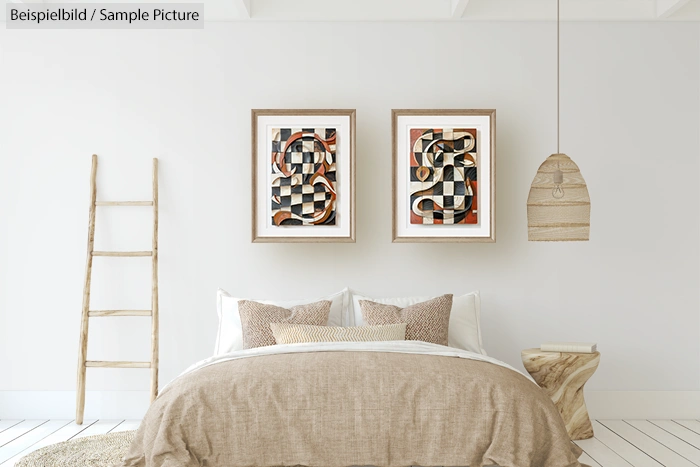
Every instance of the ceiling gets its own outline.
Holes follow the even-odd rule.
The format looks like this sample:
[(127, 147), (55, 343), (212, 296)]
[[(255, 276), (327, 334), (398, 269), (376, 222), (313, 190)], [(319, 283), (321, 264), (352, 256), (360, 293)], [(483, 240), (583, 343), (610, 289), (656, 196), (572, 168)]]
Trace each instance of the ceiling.
[[(556, 0), (201, 0), (205, 5), (205, 19), (209, 21), (535, 21), (552, 20), (556, 18)], [(563, 21), (700, 21), (700, 0), (561, 0), (561, 16)], [(28, 3), (65, 3), (65, 0), (5, 0)], [(119, 0), (71, 0), (83, 3), (127, 3)], [(174, 0), (148, 0), (153, 3), (167, 3)]]

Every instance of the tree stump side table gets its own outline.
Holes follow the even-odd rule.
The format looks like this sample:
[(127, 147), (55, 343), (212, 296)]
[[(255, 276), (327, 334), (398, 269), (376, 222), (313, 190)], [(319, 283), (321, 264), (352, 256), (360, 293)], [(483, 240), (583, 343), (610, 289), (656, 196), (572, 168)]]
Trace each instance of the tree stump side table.
[(568, 434), (572, 440), (588, 439), (594, 436), (593, 430), (585, 403), (583, 391), (585, 384), (594, 373), (598, 366), (600, 359), (600, 353), (581, 353), (545, 352), (538, 349), (529, 349), (521, 351), (522, 360), (526, 369), (536, 382), (550, 397), (559, 411), (565, 423)]

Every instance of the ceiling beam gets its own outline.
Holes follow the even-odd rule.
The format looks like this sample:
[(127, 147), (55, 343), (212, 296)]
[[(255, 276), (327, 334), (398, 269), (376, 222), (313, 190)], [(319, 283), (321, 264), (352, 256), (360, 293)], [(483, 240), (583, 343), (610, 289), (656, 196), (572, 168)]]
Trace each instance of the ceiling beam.
[(252, 12), (252, 0), (234, 0), (235, 4), (240, 16), (243, 18), (251, 18), (252, 16), (251, 12)]
[(469, 2), (469, 0), (451, 0), (451, 17), (454, 19), (458, 19), (463, 17), (464, 13)]
[(684, 6), (690, 1), (688, 0), (656, 0), (656, 13), (658, 18), (667, 18), (671, 16)]

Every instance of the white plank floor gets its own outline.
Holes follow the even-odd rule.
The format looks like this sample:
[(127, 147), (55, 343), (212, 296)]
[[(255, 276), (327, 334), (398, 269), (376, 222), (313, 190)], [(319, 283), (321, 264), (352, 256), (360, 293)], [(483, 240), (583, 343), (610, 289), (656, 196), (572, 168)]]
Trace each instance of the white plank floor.
[(581, 461), (594, 467), (700, 467), (700, 424), (694, 420), (595, 420), (593, 424), (595, 438), (575, 442), (584, 450), (586, 457), (581, 457)]
[[(595, 438), (575, 442), (585, 451), (579, 460), (593, 467), (700, 467), (700, 420), (597, 420), (593, 422), (595, 434)], [(134, 430), (139, 426), (140, 420), (87, 420), (80, 427), (70, 420), (0, 420), (0, 467), (11, 467), (23, 456), (37, 449), (66, 440), (116, 431)]]

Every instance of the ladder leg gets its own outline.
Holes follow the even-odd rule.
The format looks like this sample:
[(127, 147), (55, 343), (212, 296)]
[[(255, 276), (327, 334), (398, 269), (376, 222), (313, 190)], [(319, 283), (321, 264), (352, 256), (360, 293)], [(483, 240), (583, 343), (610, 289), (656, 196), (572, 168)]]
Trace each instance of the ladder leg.
[(158, 377), (159, 355), (159, 324), (158, 301), (158, 159), (154, 157), (153, 162), (152, 184), (153, 186), (153, 220), (152, 243), (152, 310), (151, 375), (151, 403), (155, 400), (158, 394)]
[(91, 199), (89, 213), (88, 244), (83, 296), (79, 349), (78, 366), (76, 400), (76, 423), (80, 426), (83, 422), (85, 399), (86, 368), (88, 335), (88, 314), (90, 302), (91, 275), (94, 244), (95, 218), (97, 156), (93, 154), (90, 184), (90, 193)]

